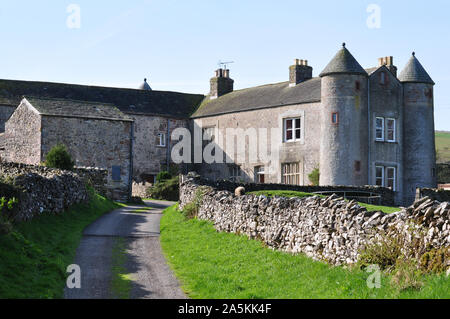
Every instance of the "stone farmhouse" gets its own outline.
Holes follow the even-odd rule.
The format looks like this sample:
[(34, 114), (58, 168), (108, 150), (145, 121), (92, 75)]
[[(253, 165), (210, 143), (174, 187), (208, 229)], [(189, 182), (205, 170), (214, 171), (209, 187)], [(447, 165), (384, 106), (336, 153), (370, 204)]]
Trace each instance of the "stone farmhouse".
[[(320, 171), (320, 185), (376, 185), (392, 188), (395, 192), (397, 204), (410, 204), (414, 199), (416, 187), (437, 187), (434, 133), (434, 83), (414, 54), (399, 75), (391, 57), (380, 58), (376, 67), (364, 69), (344, 45), (317, 78), (313, 76), (312, 67), (304, 60), (297, 60), (289, 69), (289, 79), (283, 82), (234, 91), (234, 83), (228, 69), (219, 69), (210, 82), (211, 88), (208, 96), (170, 92), (152, 91), (146, 80), (138, 90), (52, 83), (0, 80), (0, 124), (2, 147), (0, 154), (3, 160), (37, 164), (45, 160), (45, 154), (52, 145), (58, 142), (65, 142), (79, 166), (94, 166), (109, 169), (111, 183), (124, 183), (120, 194), (131, 193), (131, 183), (153, 182), (155, 175), (171, 163), (171, 150), (178, 141), (170, 140), (171, 133), (177, 128), (184, 127), (193, 132), (199, 129), (206, 140), (222, 147), (226, 141), (216, 141), (213, 131), (229, 128), (239, 129), (266, 128), (269, 135), (267, 148), (276, 155), (268, 162), (261, 159), (250, 161), (249, 151), (253, 142), (248, 135), (245, 141), (245, 160), (210, 164), (193, 160), (194, 164), (183, 169), (194, 169), (203, 176), (214, 180), (231, 179), (249, 182), (310, 185), (309, 174), (317, 167)], [(224, 159), (236, 158), (235, 154), (224, 153)], [(270, 136), (271, 129), (278, 129), (277, 136)]]

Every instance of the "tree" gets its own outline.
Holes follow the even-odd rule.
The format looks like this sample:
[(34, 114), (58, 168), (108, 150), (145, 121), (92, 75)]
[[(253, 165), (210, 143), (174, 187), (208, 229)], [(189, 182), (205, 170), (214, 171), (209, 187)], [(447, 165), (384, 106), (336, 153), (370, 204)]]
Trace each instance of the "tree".
[(156, 176), (156, 180), (158, 184), (159, 183), (163, 182), (172, 178), (172, 175), (167, 171), (162, 171)]
[(308, 176), (309, 179), (313, 186), (319, 186), (320, 176), (320, 172), (319, 168), (315, 168)]
[(66, 170), (72, 170), (74, 167), (74, 161), (73, 161), (71, 156), (67, 150), (66, 146), (62, 144), (59, 144), (55, 146), (47, 153), (45, 164), (47, 167)]

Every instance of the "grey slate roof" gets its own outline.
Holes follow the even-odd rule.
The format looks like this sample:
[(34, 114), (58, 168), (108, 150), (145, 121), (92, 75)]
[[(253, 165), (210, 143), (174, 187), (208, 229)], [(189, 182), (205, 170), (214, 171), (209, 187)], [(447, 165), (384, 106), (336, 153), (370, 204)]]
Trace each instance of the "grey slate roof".
[(64, 99), (55, 99), (31, 97), (25, 96), (24, 98), (42, 115), (54, 116), (87, 118), (98, 119), (118, 120), (123, 121), (134, 121), (130, 117), (121, 112), (118, 108), (111, 104), (80, 101)]
[(153, 91), (104, 87), (80, 85), (57, 83), (24, 81), (10, 80), (0, 80), (0, 105), (7, 105), (17, 107), (24, 96), (30, 96), (46, 98), (52, 98), (107, 103), (113, 104), (123, 112), (130, 114), (140, 114), (162, 116), (177, 118), (188, 118), (200, 104), (204, 97), (203, 95), (190, 94), (161, 91)]
[(414, 52), (407, 64), (398, 77), (401, 82), (426, 83), (431, 84), (435, 84), (435, 83), (415, 56)]
[(321, 77), (332, 74), (341, 73), (354, 74), (358, 74), (367, 75), (367, 73), (357, 61), (350, 52), (346, 48), (344, 44), (341, 50), (338, 51), (338, 52), (325, 68), (319, 76)]
[(199, 108), (192, 116), (193, 118), (210, 116), (235, 112), (239, 112), (273, 107), (296, 104), (318, 102), (321, 100), (321, 78), (314, 78), (298, 84), (294, 87), (289, 87), (289, 82), (285, 82), (260, 86), (231, 92), (212, 101), (207, 96)]

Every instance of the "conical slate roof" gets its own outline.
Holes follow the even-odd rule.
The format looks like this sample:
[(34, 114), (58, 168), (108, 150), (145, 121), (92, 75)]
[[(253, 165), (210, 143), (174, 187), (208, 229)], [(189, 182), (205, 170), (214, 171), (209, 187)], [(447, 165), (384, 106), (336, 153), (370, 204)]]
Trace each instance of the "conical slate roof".
[(142, 86), (139, 87), (139, 89), (143, 90), (152, 91), (151, 87), (150, 86), (147, 82), (147, 79), (144, 79), (144, 83), (140, 85)]
[(415, 56), (414, 51), (412, 56), (405, 67), (402, 71), (399, 76), (399, 80), (402, 82), (427, 83), (430, 84), (435, 84), (434, 82), (421, 64)]
[(341, 73), (352, 74), (356, 74), (367, 75), (367, 73), (357, 61), (353, 56), (346, 48), (344, 43), (342, 48), (335, 56), (322, 72), (319, 77), (321, 77), (332, 74)]

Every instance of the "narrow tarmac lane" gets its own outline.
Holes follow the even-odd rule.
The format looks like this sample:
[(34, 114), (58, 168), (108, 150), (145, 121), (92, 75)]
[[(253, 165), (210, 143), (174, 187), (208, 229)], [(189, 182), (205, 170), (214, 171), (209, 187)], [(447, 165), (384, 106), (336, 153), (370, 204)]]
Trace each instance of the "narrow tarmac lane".
[[(173, 202), (146, 201), (147, 207), (139, 206), (130, 206), (116, 210), (102, 217), (85, 229), (81, 243), (77, 251), (75, 263), (81, 267), (81, 289), (65, 289), (65, 299), (108, 299), (112, 298), (149, 299), (182, 299), (186, 298), (162, 253), (159, 239), (160, 231), (160, 219), (164, 209), (174, 204)], [(118, 279), (113, 276), (113, 267), (118, 267), (124, 272), (128, 281), (125, 285), (126, 289), (118, 289), (112, 282)], [(117, 265), (119, 259), (121, 265)]]

